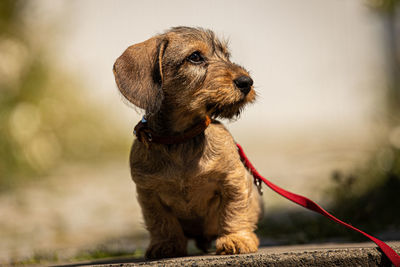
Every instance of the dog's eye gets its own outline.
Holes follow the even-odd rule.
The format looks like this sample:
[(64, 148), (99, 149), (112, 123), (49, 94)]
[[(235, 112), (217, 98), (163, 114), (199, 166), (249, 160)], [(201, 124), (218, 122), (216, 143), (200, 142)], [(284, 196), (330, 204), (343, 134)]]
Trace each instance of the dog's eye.
[(197, 64), (204, 62), (204, 59), (199, 51), (195, 51), (197, 52), (193, 52), (190, 56), (189, 55), (187, 59), (192, 63)]

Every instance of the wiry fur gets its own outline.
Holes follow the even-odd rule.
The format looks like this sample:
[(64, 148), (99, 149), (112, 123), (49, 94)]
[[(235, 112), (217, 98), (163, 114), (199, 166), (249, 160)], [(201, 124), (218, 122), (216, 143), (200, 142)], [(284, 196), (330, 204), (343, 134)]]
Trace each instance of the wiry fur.
[[(240, 160), (233, 138), (222, 124), (214, 120), (212, 124), (201, 134), (183, 143), (171, 145), (151, 144), (149, 148), (137, 140), (133, 144), (130, 157), (131, 173), (137, 189), (138, 199), (151, 240), (146, 253), (146, 258), (155, 258), (185, 256), (188, 238), (194, 238), (198, 247), (205, 251), (209, 248), (212, 240), (216, 239), (217, 254), (232, 254), (256, 252), (258, 245), (258, 240), (254, 232), (260, 211), (258, 192), (254, 188), (252, 180)], [(229, 61), (229, 53), (225, 44), (216, 38), (212, 31), (196, 28), (178, 27), (143, 42), (130, 47), (118, 58), (114, 66), (114, 72), (118, 86), (122, 94), (135, 105), (145, 110), (149, 125), (158, 135), (172, 135), (181, 133), (204, 119), (207, 115), (213, 117), (232, 118), (238, 115), (245, 104), (254, 101), (255, 93), (252, 87), (248, 94), (243, 94), (235, 85), (233, 80), (243, 75), (248, 76), (247, 70)], [(198, 50), (205, 59), (201, 64), (193, 64), (187, 57)]]

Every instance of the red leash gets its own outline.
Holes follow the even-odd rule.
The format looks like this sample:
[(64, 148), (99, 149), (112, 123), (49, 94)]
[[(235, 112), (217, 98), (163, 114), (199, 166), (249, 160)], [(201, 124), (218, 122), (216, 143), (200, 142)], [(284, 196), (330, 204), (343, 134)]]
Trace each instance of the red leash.
[(390, 247), (384, 242), (338, 219), (325, 210), (317, 204), (311, 200), (307, 198), (290, 192), (283, 189), (272, 183), (265, 178), (261, 176), (251, 163), (245, 154), (241, 146), (237, 144), (239, 154), (246, 168), (250, 171), (254, 178), (262, 181), (269, 187), (277, 193), (295, 203), (308, 209), (316, 212), (334, 221), (362, 234), (371, 240), (379, 246), (383, 252), (390, 260), (396, 267), (400, 267), (400, 256)]

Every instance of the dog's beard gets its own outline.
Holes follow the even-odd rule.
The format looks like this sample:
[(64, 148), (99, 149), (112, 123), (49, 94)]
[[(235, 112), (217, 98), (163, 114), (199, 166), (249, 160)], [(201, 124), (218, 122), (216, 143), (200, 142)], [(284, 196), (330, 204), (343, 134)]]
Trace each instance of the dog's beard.
[(212, 98), (206, 98), (204, 104), (205, 106), (206, 114), (212, 118), (216, 119), (217, 118), (225, 119), (234, 120), (238, 119), (240, 117), (241, 113), (246, 105), (255, 101), (256, 97), (256, 93), (253, 89), (249, 94), (245, 95), (241, 94), (242, 95), (235, 95), (223, 97), (216, 98), (218, 99)]
[(211, 118), (216, 118), (233, 119), (237, 119), (240, 115), (246, 103), (246, 102), (243, 98), (243, 100), (230, 104), (226, 104), (224, 105), (220, 103), (215, 103), (207, 105), (207, 111)]

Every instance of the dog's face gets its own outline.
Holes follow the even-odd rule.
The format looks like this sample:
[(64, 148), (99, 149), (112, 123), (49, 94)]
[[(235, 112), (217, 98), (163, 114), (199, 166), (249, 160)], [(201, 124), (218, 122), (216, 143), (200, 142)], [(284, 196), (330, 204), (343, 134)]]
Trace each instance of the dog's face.
[(213, 117), (232, 118), (238, 115), (245, 104), (254, 101), (256, 94), (253, 88), (253, 82), (246, 70), (230, 61), (226, 44), (217, 39), (212, 31), (195, 28), (179, 27), (141, 43), (131, 46), (119, 57), (114, 65), (114, 73), (119, 90), (129, 101), (140, 108), (145, 109), (148, 114), (155, 114), (161, 109), (165, 112), (174, 112), (183, 117), (190, 118), (209, 116)]

